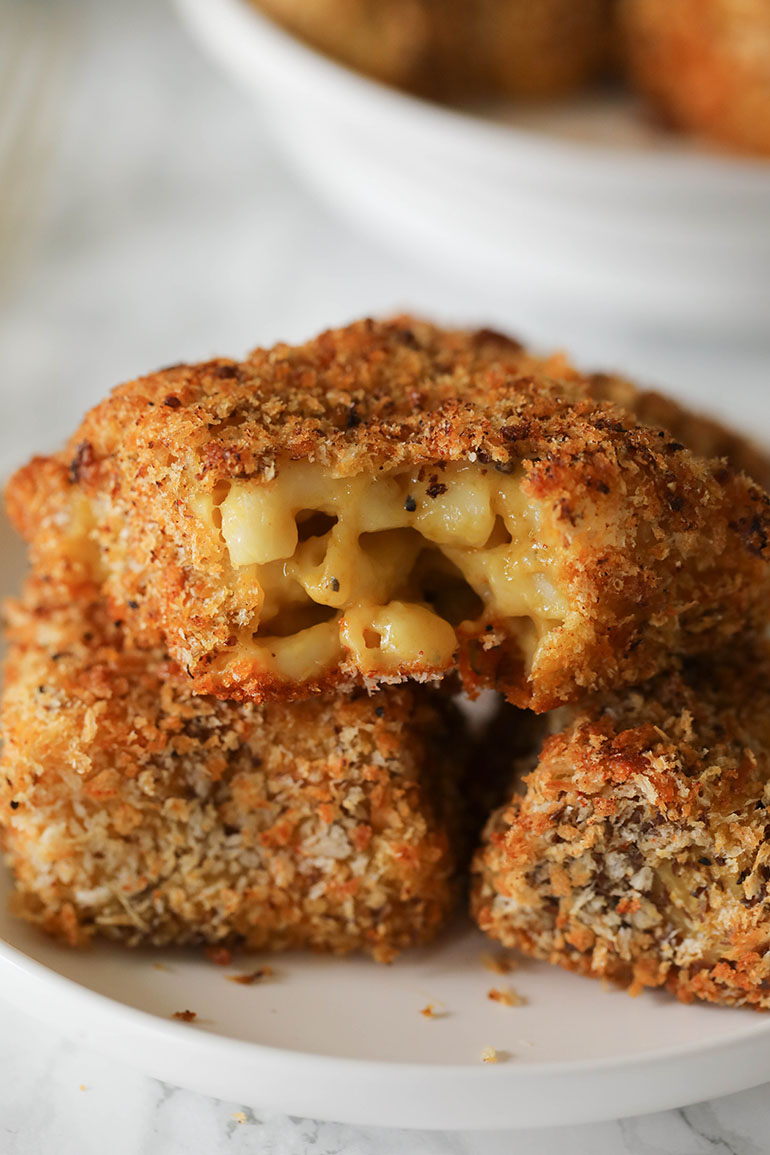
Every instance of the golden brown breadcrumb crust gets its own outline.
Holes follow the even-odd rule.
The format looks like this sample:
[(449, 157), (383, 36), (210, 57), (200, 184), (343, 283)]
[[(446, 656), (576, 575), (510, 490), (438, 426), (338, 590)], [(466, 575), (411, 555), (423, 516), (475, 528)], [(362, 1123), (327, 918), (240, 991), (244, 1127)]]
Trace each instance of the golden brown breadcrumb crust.
[(444, 924), (456, 901), (458, 868), (464, 852), (456, 784), (464, 745), (449, 704), (424, 687), (388, 689), (372, 697), (336, 695), (291, 705), (240, 704), (192, 696), (189, 681), (163, 653), (134, 651), (97, 601), (59, 601), (53, 584), (32, 580), (22, 601), (8, 605), (10, 647), (2, 706), (4, 744), (0, 769), (0, 839), (16, 878), (16, 912), (75, 946), (98, 934), (130, 944), (241, 943), (252, 950), (306, 947), (338, 953), (361, 949), (386, 962), (403, 948), (430, 940)]
[[(33, 564), (50, 575), (98, 578), (128, 634), (145, 645), (164, 645), (192, 677), (195, 691), (235, 698), (300, 697), (360, 681), (361, 673), (351, 658), (300, 685), (275, 681), (256, 661), (228, 649), (250, 610), (223, 546), (195, 514), (195, 503), (242, 478), (265, 485), (286, 461), (311, 460), (338, 478), (412, 467), (474, 462), (481, 471), (521, 472), (523, 492), (539, 520), (539, 543), (570, 606), (566, 618), (540, 640), (530, 669), (504, 621), (486, 625), (483, 637), (459, 633), (457, 661), (468, 689), (493, 683), (515, 703), (541, 711), (595, 689), (641, 681), (669, 663), (673, 654), (707, 650), (765, 622), (768, 602), (768, 495), (722, 460), (700, 460), (662, 429), (649, 428), (620, 406), (592, 399), (598, 380), (583, 377), (558, 357), (544, 362), (494, 332), (449, 332), (405, 317), (383, 323), (364, 321), (322, 334), (305, 346), (257, 350), (245, 361), (175, 367), (121, 386), (89, 414), (62, 454), (32, 461), (13, 478), (6, 493), (10, 515), (30, 543)], [(389, 676), (433, 677), (443, 671), (411, 665)]]
[(619, 14), (630, 75), (661, 117), (675, 126), (700, 133), (744, 151), (770, 154), (770, 6), (763, 0), (621, 0)]
[(597, 401), (609, 401), (632, 412), (642, 424), (666, 431), (700, 457), (725, 459), (734, 468), (745, 473), (765, 489), (770, 489), (770, 458), (766, 452), (750, 440), (715, 420), (686, 408), (656, 390), (641, 390), (632, 383), (615, 375), (594, 372), (588, 379), (588, 388)]
[(558, 712), (536, 768), (525, 780), (526, 788), (492, 816), (474, 863), (472, 910), (481, 928), (502, 943), (582, 974), (615, 980), (635, 992), (646, 986), (665, 986), (680, 999), (770, 1008), (770, 659), (770, 647), (766, 644), (692, 662), (637, 689), (603, 696)]

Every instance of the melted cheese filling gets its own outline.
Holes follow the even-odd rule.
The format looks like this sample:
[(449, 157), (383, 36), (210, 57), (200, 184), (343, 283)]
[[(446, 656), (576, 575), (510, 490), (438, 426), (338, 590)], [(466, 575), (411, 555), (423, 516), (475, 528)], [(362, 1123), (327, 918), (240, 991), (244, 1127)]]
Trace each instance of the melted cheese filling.
[(265, 671), (287, 681), (314, 679), (343, 660), (351, 660), (365, 676), (386, 676), (407, 667), (428, 672), (445, 670), (453, 664), (460, 630), (466, 636), (500, 628), (520, 640), (530, 661), (542, 636), (566, 617), (566, 602), (550, 578), (548, 551), (540, 542), (537, 510), (521, 491), (521, 478), (474, 464), (452, 464), (370, 476), (334, 477), (310, 462), (279, 464), (274, 479), (264, 483), (235, 480), (221, 493), (201, 504), (197, 512), (226, 547), (231, 581), (244, 609), (236, 656), (256, 660)]

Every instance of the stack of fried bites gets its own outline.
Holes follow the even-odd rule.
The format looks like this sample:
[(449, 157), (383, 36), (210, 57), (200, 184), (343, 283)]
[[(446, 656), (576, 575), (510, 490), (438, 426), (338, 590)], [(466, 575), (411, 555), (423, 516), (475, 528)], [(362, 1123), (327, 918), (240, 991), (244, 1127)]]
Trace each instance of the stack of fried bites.
[[(62, 453), (34, 460), (14, 476), (6, 492), (10, 516), (29, 544), (31, 569), (21, 597), (8, 605), (0, 821), (20, 914), (75, 945), (99, 933), (129, 943), (242, 943), (248, 948), (364, 949), (383, 960), (430, 938), (447, 922), (461, 892), (475, 835), (471, 909), (481, 928), (504, 943), (581, 972), (726, 1002), (769, 1003), (770, 865), (764, 814), (770, 770), (770, 655), (759, 642), (770, 610), (770, 501), (761, 486), (770, 472), (763, 457), (730, 433), (618, 378), (581, 375), (561, 357), (537, 358), (495, 332), (453, 332), (403, 318), (325, 333), (305, 346), (258, 350), (245, 360), (177, 366), (120, 387), (90, 413)], [(491, 686), (508, 700), (486, 741), (469, 739), (454, 699), (460, 686), (472, 696)], [(480, 834), (473, 816), (507, 797)], [(513, 780), (522, 763), (531, 770), (524, 787)]]

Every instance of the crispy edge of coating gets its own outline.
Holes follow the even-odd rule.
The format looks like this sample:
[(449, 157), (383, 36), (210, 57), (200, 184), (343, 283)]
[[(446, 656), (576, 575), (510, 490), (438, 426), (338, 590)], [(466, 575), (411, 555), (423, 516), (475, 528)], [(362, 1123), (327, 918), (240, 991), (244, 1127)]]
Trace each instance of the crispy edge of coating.
[[(661, 430), (650, 428), (622, 407), (593, 397), (599, 386), (558, 358), (535, 359), (516, 343), (493, 332), (444, 331), (403, 316), (385, 324), (366, 321), (323, 334), (304, 346), (258, 350), (243, 363), (220, 362), (173, 368), (119, 387), (89, 414), (63, 453), (31, 463), (11, 480), (6, 496), (11, 517), (42, 557), (60, 529), (47, 492), (58, 485), (102, 505), (95, 531), (109, 560), (106, 590), (130, 630), (147, 645), (164, 640), (201, 692), (241, 698), (307, 696), (358, 682), (358, 669), (342, 664), (316, 680), (298, 685), (278, 683), (249, 661), (211, 662), (226, 649), (237, 604), (220, 578), (224, 558), (213, 556), (210, 534), (193, 516), (188, 500), (236, 477), (269, 480), (278, 460), (306, 458), (339, 475), (472, 459), (490, 468), (524, 469), (523, 490), (541, 512), (545, 540), (560, 562), (558, 573), (575, 610), (541, 648), (528, 684), (516, 639), (493, 645), (462, 638), (458, 662), (468, 689), (497, 684), (517, 704), (541, 711), (604, 684), (633, 683), (650, 676), (670, 661), (672, 652), (711, 647), (762, 620), (765, 614), (770, 498), (723, 462), (699, 460)], [(417, 666), (396, 672), (390, 680), (432, 679), (444, 672)], [(644, 395), (629, 389), (624, 393), (643, 406)]]
[(466, 747), (451, 705), (444, 697), (412, 687), (386, 691), (374, 697), (341, 695), (294, 704), (242, 705), (191, 696), (188, 680), (162, 652), (134, 651), (98, 600), (61, 601), (56, 587), (33, 577), (22, 600), (6, 605), (10, 646), (2, 705), (4, 744), (0, 769), (0, 840), (17, 877), (16, 912), (72, 945), (82, 945), (97, 933), (128, 943), (235, 942), (254, 950), (304, 946), (341, 953), (360, 948), (386, 962), (404, 948), (431, 940), (447, 921), (457, 899), (465, 836), (457, 787)]
[(482, 929), (502, 943), (586, 976), (606, 978), (637, 993), (645, 987), (664, 986), (683, 1002), (696, 1000), (770, 1010), (770, 900), (766, 805), (770, 804), (770, 646), (766, 643), (683, 666), (638, 689), (605, 695), (556, 713), (554, 734), (544, 743), (536, 769), (525, 778), (526, 788), (492, 815), (473, 863), (472, 914)]

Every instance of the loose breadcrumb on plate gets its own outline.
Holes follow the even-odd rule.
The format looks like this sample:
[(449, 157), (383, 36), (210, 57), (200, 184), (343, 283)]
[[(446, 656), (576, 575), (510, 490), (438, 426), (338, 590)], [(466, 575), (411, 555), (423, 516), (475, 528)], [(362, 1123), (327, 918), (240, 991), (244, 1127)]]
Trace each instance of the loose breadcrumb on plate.
[(518, 1007), (526, 1004), (527, 1000), (512, 987), (506, 987), (504, 988), (493, 988), (488, 991), (488, 999), (508, 1007)]
[(246, 986), (253, 985), (273, 976), (274, 972), (273, 968), (269, 966), (263, 966), (251, 972), (229, 975), (225, 976), (228, 982)]

